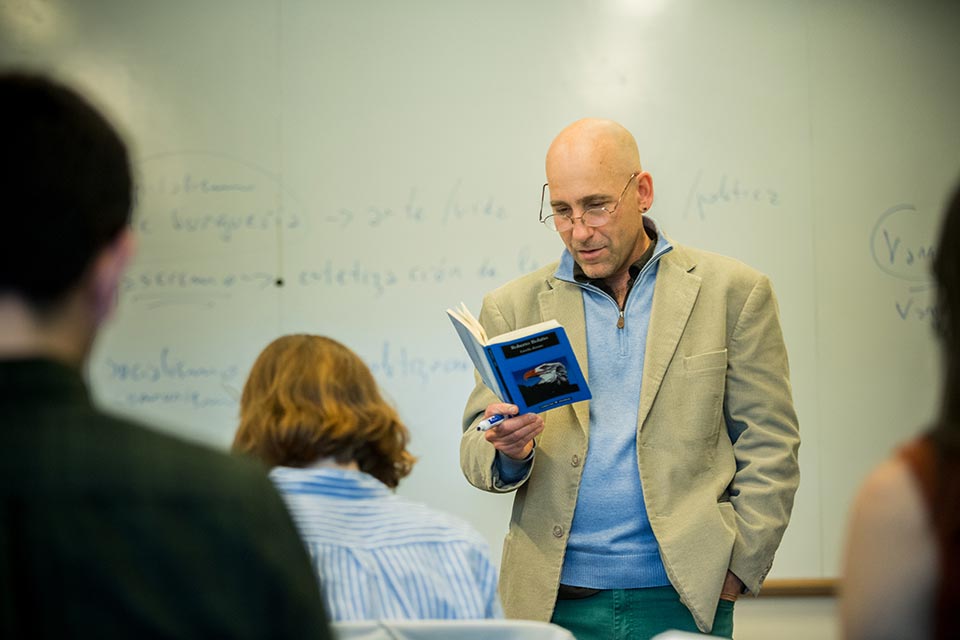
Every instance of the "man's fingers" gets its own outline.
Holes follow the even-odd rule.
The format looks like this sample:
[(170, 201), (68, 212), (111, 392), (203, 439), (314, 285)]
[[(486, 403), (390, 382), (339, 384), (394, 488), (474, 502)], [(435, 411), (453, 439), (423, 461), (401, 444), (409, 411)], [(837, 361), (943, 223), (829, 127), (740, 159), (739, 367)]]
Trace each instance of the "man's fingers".
[(543, 420), (537, 414), (527, 414), (509, 419), (491, 429), (485, 435), (486, 440), (501, 450), (519, 446), (521, 447), (531, 440), (543, 430)]
[(502, 415), (509, 418), (513, 416), (517, 413), (518, 409), (515, 405), (504, 403), (494, 403), (489, 405), (488, 405), (484, 413), (484, 417), (487, 418), (493, 415)]

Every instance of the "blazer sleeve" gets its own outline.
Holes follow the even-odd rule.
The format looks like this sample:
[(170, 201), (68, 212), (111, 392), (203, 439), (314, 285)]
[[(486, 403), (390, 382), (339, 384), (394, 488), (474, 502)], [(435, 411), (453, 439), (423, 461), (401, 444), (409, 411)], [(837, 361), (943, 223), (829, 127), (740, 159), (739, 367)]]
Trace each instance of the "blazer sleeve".
[[(505, 482), (499, 477), (498, 467), (495, 463), (496, 449), (485, 440), (483, 432), (477, 431), (474, 427), (482, 418), (487, 406), (499, 400), (495, 394), (485, 386), (478, 373), (474, 372), (475, 386), (467, 401), (462, 420), (463, 433), (461, 441), (460, 452), (461, 469), (468, 482), (479, 489), (496, 493), (503, 493), (513, 491), (526, 482), (533, 467), (532, 462), (528, 467), (524, 476), (513, 482)], [(488, 336), (494, 336), (515, 329), (505, 318), (493, 294), (485, 296), (481, 310), (479, 320)]]
[(743, 582), (750, 593), (757, 594), (773, 562), (773, 557), (788, 523), (799, 481), (798, 450), (800, 441), (798, 423), (792, 399), (787, 355), (780, 324), (777, 303), (769, 279), (763, 276), (756, 282), (739, 315), (728, 347), (728, 369), (724, 408), (725, 419), (734, 450), (736, 471), (729, 488), (729, 496), (736, 515), (737, 532), (729, 567)]

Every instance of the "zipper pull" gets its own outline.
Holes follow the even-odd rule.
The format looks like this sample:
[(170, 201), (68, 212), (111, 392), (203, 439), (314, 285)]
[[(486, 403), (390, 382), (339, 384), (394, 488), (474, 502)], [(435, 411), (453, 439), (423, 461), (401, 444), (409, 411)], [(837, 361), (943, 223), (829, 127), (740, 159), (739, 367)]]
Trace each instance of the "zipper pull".
[(623, 329), (624, 327), (624, 313), (622, 309), (619, 311), (619, 315), (617, 323), (617, 328), (619, 329)]

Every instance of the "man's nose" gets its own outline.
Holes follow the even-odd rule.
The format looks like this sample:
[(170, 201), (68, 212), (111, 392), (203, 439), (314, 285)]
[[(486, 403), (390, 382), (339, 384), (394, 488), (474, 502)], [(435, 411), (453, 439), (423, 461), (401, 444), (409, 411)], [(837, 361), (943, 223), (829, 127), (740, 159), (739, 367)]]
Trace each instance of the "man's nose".
[(572, 237), (579, 239), (589, 238), (594, 233), (594, 228), (586, 224), (582, 216), (579, 217), (571, 218), (573, 226), (571, 230)]

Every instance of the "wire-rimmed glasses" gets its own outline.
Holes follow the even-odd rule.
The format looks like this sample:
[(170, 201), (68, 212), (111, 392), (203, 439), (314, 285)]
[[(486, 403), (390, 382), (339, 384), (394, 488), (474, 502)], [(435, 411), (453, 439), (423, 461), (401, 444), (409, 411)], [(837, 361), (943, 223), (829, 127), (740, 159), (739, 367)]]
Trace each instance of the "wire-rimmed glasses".
[(583, 211), (582, 216), (574, 217), (567, 214), (561, 214), (553, 213), (543, 217), (543, 206), (548, 182), (542, 186), (540, 213), (540, 221), (549, 229), (560, 232), (564, 232), (573, 228), (578, 218), (588, 227), (599, 227), (609, 222), (616, 211), (632, 180), (638, 176), (639, 172), (634, 172), (630, 176), (613, 208), (608, 210), (605, 206), (591, 207)]

